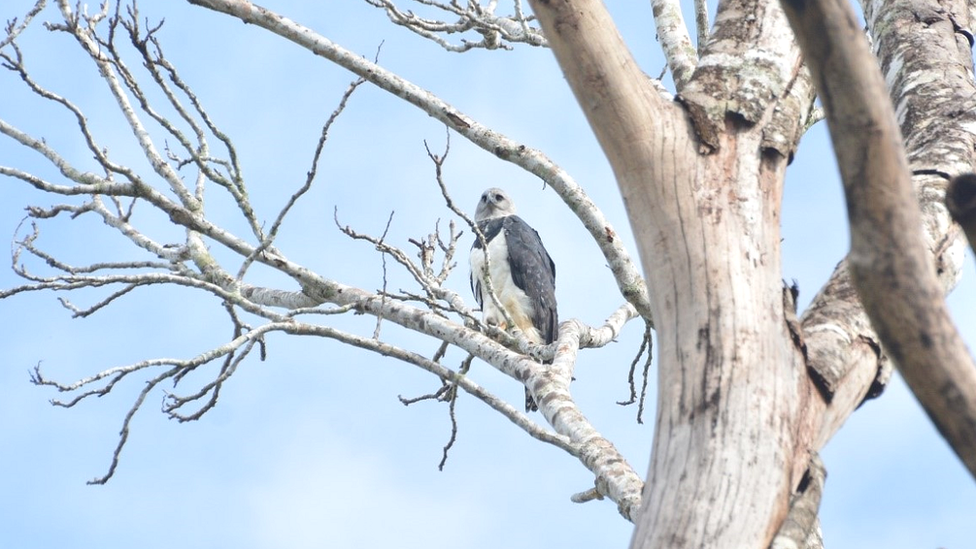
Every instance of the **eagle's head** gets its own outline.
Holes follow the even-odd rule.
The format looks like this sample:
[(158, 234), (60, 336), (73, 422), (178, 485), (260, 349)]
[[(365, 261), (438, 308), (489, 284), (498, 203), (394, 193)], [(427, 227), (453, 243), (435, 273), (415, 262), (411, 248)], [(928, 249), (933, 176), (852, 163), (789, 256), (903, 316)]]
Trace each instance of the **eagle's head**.
[(482, 194), (475, 212), (475, 221), (479, 222), (492, 218), (509, 216), (516, 213), (514, 204), (509, 197), (506, 192), (498, 188), (489, 188)]

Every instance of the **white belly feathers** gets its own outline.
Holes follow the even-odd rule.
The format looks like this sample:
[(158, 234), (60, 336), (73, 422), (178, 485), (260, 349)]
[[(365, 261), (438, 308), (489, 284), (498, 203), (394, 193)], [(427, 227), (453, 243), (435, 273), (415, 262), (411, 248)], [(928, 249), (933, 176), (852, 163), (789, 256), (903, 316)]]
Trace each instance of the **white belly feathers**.
[[(543, 343), (541, 335), (532, 322), (533, 307), (529, 298), (513, 281), (508, 260), (508, 250), (504, 230), (487, 244), (490, 257), (490, 277), (495, 294), (519, 329), (532, 341), (539, 344)], [(484, 322), (506, 328), (504, 316), (495, 305), (488, 293), (487, 286), (484, 282), (484, 251), (480, 248), (473, 248), (470, 255), (471, 276), (478, 282), (478, 299), (482, 308)]]

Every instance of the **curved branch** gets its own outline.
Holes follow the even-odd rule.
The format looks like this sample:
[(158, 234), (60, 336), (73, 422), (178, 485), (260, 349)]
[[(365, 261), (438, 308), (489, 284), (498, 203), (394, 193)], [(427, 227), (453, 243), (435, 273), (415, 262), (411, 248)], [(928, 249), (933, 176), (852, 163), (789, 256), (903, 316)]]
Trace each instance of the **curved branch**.
[(533, 365), (525, 382), (539, 406), (540, 411), (559, 434), (565, 434), (579, 446), (579, 460), (596, 475), (596, 491), (615, 502), (622, 516), (633, 522), (640, 511), (643, 481), (609, 440), (605, 439), (585, 417), (570, 394), (570, 384), (578, 350), (583, 342), (610, 341), (625, 321), (637, 312), (628, 304), (618, 310), (601, 330), (592, 330), (576, 319), (561, 323), (557, 343), (558, 349), (552, 364), (544, 369), (538, 364)]
[(857, 291), (884, 347), (935, 424), (975, 478), (976, 475), (976, 367), (949, 316), (930, 255), (919, 234), (922, 223), (898, 127), (883, 80), (850, 6), (841, 0), (786, 0), (782, 2), (812, 71), (826, 114), (845, 188), (851, 232), (850, 272)]
[(0, 49), (14, 42), (18, 35), (29, 26), (31, 22), (46, 6), (47, 0), (38, 0), (35, 4), (25, 15), (22, 21), (18, 24), (16, 18), (8, 21), (6, 27), (6, 37), (0, 40)]
[[(655, 23), (655, 29), (663, 50), (677, 90), (679, 94), (691, 77), (697, 65), (698, 59), (697, 51), (691, 41), (683, 16), (680, 3), (676, 0), (652, 0), (651, 4)], [(699, 43), (704, 44), (706, 36), (699, 34)]]
[[(922, 214), (925, 237), (935, 256), (936, 269), (946, 292), (960, 279), (964, 256), (962, 243), (946, 212), (944, 204), (946, 179), (951, 175), (969, 171), (976, 160), (976, 106), (976, 85), (971, 77), (972, 53), (962, 31), (969, 26), (963, 10), (932, 11), (917, 3), (885, 1), (883, 9), (878, 2), (863, 1), (863, 5), (874, 47), (899, 118)], [(827, 403), (817, 447), (821, 447), (840, 427), (853, 410), (865, 400), (881, 393), (892, 371), (854, 289), (845, 260), (839, 265), (803, 316), (803, 331), (809, 354), (809, 366)]]
[[(607, 219), (577, 183), (566, 172), (540, 151), (525, 146), (494, 131), (472, 119), (439, 98), (378, 65), (341, 47), (306, 27), (246, 0), (186, 0), (190, 3), (230, 15), (279, 35), (327, 59), (416, 106), (483, 149), (538, 176), (551, 186), (585, 226), (604, 255), (622, 294), (646, 319), (651, 319), (650, 304), (646, 285), (640, 271)], [(651, 92), (656, 95), (657, 91), (651, 85)]]
[(292, 328), (286, 329), (287, 333), (298, 335), (315, 335), (329, 338), (418, 366), (442, 379), (455, 384), (493, 409), (498, 412), (535, 439), (555, 446), (574, 456), (578, 456), (580, 451), (579, 443), (570, 441), (569, 437), (551, 432), (534, 422), (523, 412), (488, 391), (469, 377), (450, 369), (435, 361), (413, 352), (392, 345), (373, 338), (368, 338), (345, 332), (326, 326), (318, 325), (296, 325)]

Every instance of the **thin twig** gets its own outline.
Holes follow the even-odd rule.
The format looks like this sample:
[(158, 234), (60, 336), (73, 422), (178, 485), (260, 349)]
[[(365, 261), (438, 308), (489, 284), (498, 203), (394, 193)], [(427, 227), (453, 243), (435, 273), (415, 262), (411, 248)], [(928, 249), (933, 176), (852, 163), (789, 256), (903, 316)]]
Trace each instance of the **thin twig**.
[(342, 96), (338, 105), (327, 120), (323, 127), (313, 155), (313, 159), (304, 184), (294, 193), (278, 214), (267, 235), (251, 254), (249, 254), (242, 264), (237, 274), (237, 279), (242, 280), (245, 273), (249, 267), (258, 256), (271, 246), (286, 216), (301, 197), (311, 188), (316, 176), (321, 155), (329, 135), (329, 131), (336, 120), (345, 109), (349, 99), (354, 91), (366, 80), (360, 77), (350, 84)]
[(34, 17), (46, 7), (47, 0), (38, 0), (35, 4), (24, 16), (22, 21), (18, 26), (16, 18), (9, 20), (5, 29), (6, 33), (6, 37), (0, 41), (0, 49), (14, 42), (19, 35), (29, 26)]
[[(382, 299), (387, 299), (387, 289), (388, 285), (387, 272), (387, 266), (386, 261), (387, 253), (381, 249), (379, 245), (376, 247), (381, 250), (382, 270), (382, 287), (381, 291)], [(391, 211), (383, 232), (379, 239), (379, 244), (383, 244), (388, 234), (395, 212)], [(373, 339), (379, 339), (383, 315), (380, 314), (376, 316), (376, 322), (373, 334)]]
[(491, 279), (491, 263), (487, 240), (477, 223), (455, 204), (450, 196), (443, 178), (443, 165), (450, 151), (450, 129), (445, 127), (446, 133), (445, 149), (443, 155), (436, 155), (430, 149), (426, 141), (424, 143), (428, 156), (435, 165), (435, 176), (445, 202), (449, 209), (464, 220), (475, 235), (482, 248), (485, 252), (482, 273), (486, 293), (496, 308), (502, 315), (506, 326), (517, 329), (516, 324), (511, 317), (507, 309), (501, 303), (494, 289)]

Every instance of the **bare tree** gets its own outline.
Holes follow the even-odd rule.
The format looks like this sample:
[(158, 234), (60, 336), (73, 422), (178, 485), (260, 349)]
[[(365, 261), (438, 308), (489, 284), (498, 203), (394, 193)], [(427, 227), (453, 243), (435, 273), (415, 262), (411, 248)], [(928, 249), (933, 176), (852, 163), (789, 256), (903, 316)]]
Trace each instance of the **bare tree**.
[[(595, 0), (533, 0), (531, 16), (520, 0), (501, 16), (496, 3), (419, 1), (408, 8), (392, 0), (369, 0), (394, 22), (454, 52), (525, 45), (550, 46), (615, 172), (644, 264), (639, 270), (608, 220), (568, 174), (543, 154), (488, 128), (436, 96), (282, 15), (244, 0), (189, 0), (196, 5), (255, 24), (352, 72), (356, 77), (325, 123), (306, 180), (265, 227), (254, 210), (234, 146), (164, 54), (157, 27), (142, 21), (135, 7), (106, 5), (93, 15), (57, 0), (61, 21), (49, 27), (72, 36), (99, 70), (151, 170), (149, 177), (116, 159), (100, 144), (80, 107), (34, 80), (16, 38), (47, 4), (42, 0), (0, 42), (3, 65), (39, 96), (72, 114), (99, 173), (73, 166), (57, 149), (0, 118), (0, 133), (41, 155), (58, 171), (55, 179), (2, 164), (0, 172), (65, 201), (50, 207), (32, 206), (13, 251), (13, 267), (26, 283), (1, 292), (0, 298), (31, 291), (105, 289), (106, 294), (90, 307), (62, 301), (77, 317), (90, 315), (137, 288), (169, 283), (216, 295), (229, 317), (232, 338), (188, 360), (148, 359), (63, 384), (35, 369), (35, 382), (72, 394), (63, 406), (112, 391), (118, 382), (137, 372), (150, 374), (127, 416), (104, 483), (113, 475), (133, 416), (163, 381), (185, 387), (192, 371), (219, 361), (218, 375), (180, 394), (168, 394), (163, 412), (180, 421), (196, 420), (215, 406), (223, 383), (274, 333), (324, 337), (402, 360), (434, 374), (444, 385), (430, 397), (454, 404), (459, 389), (477, 397), (537, 439), (565, 450), (593, 473), (595, 487), (574, 497), (580, 501), (608, 497), (635, 526), (634, 547), (822, 547), (816, 515), (825, 472), (816, 455), (859, 404), (882, 391), (894, 362), (969, 471), (976, 475), (976, 370), (945, 311), (943, 295), (960, 277), (962, 241), (943, 203), (949, 178), (972, 170), (976, 145), (969, 5), (931, 7), (891, 0), (863, 5), (875, 57), (849, 8), (837, 2), (790, 3), (724, 0), (710, 29), (705, 2), (696, 2), (697, 49), (693, 45), (677, 2), (652, 1), (657, 31), (675, 87), (673, 94), (639, 68), (603, 5)], [(349, 237), (365, 240), (409, 273), (416, 289), (367, 291), (314, 272), (276, 246), (277, 231), (313, 183), (330, 128), (356, 89), (367, 81), (429, 114), (472, 143), (540, 178), (559, 195), (597, 242), (616, 280), (622, 303), (599, 328), (572, 319), (562, 323), (557, 344), (544, 348), (488, 325), (444, 282), (457, 261), (460, 229), (476, 231), (441, 178), (446, 151), (428, 151), (446, 203), (458, 219), (413, 242), (408, 251), (335, 220)], [(799, 317), (793, 290), (782, 283), (780, 213), (784, 174), (802, 135), (822, 114), (828, 119), (844, 179), (852, 233), (852, 252)], [(587, 420), (569, 389), (579, 351), (608, 344), (634, 318), (657, 331), (659, 392), (654, 445), (646, 481)], [(132, 242), (141, 260), (74, 264), (46, 252), (38, 243), (45, 220), (95, 217)], [(486, 390), (466, 373), (475, 356), (525, 384), (537, 401), (546, 426)], [(437, 352), (427, 355), (383, 341), (379, 321), (396, 324), (441, 342)], [(215, 194), (234, 201), (243, 233), (216, 223), (204, 205)], [(178, 239), (156, 240), (140, 225), (144, 208), (162, 215), (182, 231)], [(356, 312), (378, 319), (372, 335), (339, 330), (328, 319)], [(274, 271), (301, 289), (271, 287), (251, 282), (255, 269)], [(469, 356), (455, 367), (442, 359), (451, 345)], [(30, 256), (52, 271), (39, 275), (25, 265)], [(131, 66), (124, 48), (132, 48), (146, 78)], [(813, 106), (818, 90), (825, 113)]]

